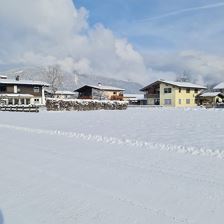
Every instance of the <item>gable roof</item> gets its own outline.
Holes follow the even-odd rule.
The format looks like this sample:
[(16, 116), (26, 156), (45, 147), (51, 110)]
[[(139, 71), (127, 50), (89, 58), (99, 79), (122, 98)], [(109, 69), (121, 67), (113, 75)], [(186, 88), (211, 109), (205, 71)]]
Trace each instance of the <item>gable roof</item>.
[(223, 96), (224, 98), (224, 94), (220, 92), (206, 92), (202, 94), (201, 93), (200, 97), (210, 97)]
[(163, 80), (159, 80), (141, 89), (140, 91), (144, 91), (148, 89), (150, 87), (157, 84), (163, 83), (168, 84), (174, 86), (176, 86), (182, 88), (188, 88), (203, 89), (207, 89), (205, 88), (207, 87), (196, 84), (188, 82), (181, 82), (171, 81)]
[(74, 91), (77, 92), (82, 91), (82, 89), (87, 88), (92, 88), (100, 90), (109, 91), (125, 91), (125, 89), (120, 88), (111, 86), (99, 85), (84, 85), (84, 86)]
[(51, 86), (47, 83), (39, 81), (28, 80), (24, 80), (8, 79), (0, 79), (0, 84), (11, 84), (16, 85), (14, 84), (19, 85), (30, 85), (45, 86)]
[(214, 89), (224, 89), (224, 82), (223, 82), (219, 84), (214, 87)]

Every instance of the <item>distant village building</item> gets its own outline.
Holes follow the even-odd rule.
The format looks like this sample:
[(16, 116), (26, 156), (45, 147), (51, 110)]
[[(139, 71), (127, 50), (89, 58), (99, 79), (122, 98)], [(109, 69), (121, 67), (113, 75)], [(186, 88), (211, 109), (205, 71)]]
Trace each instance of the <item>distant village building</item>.
[(187, 82), (177, 82), (171, 81), (159, 80), (141, 89), (141, 91), (145, 92), (145, 97), (147, 100), (147, 104), (150, 105), (158, 105), (170, 107), (170, 106), (175, 107), (192, 107), (197, 106), (196, 97), (197, 95), (203, 91), (206, 87)]
[(215, 92), (216, 91), (219, 92), (224, 93), (224, 82), (221, 83), (217, 85), (213, 88)]
[(128, 101), (129, 105), (146, 105), (147, 103), (147, 99), (145, 99), (144, 94), (124, 94), (124, 98), (122, 98), (126, 101)]
[(78, 98), (81, 99), (87, 99), (106, 100), (118, 100), (122, 101), (123, 99), (123, 94), (125, 90), (124, 89), (110, 86), (106, 86), (99, 84), (95, 86), (93, 85), (85, 85), (82, 87), (74, 91), (77, 92), (78, 92)]
[(5, 76), (0, 76), (0, 102), (1, 104), (10, 105), (28, 105), (32, 104), (39, 105), (45, 105), (45, 101), (44, 88), (48, 86), (50, 86), (46, 83), (38, 81), (26, 80), (20, 80), (19, 76), (16, 77), (16, 79), (9, 79)]
[(71, 91), (67, 91), (63, 90), (65, 91), (56, 91), (54, 95), (55, 95), (56, 98), (63, 99), (73, 99), (78, 97), (75, 97), (79, 94), (76, 93)]
[(78, 94), (74, 92), (65, 90), (63, 92), (62, 90), (58, 91), (57, 90), (54, 94), (51, 90), (47, 90), (46, 88), (45, 93), (45, 97), (47, 98), (51, 98), (66, 99), (73, 99), (77, 98), (77, 96)]
[(203, 93), (197, 96), (197, 98), (198, 104), (206, 107), (214, 107), (219, 104), (222, 103), (223, 103), (224, 99), (224, 93), (218, 92), (206, 92), (204, 93)]

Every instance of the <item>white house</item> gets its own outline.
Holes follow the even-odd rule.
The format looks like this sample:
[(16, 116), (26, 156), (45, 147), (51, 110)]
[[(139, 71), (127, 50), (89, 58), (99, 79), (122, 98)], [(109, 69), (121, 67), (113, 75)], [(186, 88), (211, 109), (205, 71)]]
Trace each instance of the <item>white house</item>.
[(12, 105), (27, 105), (31, 104), (40, 105), (45, 105), (45, 99), (44, 88), (49, 86), (49, 84), (45, 83), (46, 82), (27, 80), (20, 80), (18, 76), (14, 79), (9, 79), (5, 76), (0, 76), (0, 98), (1, 104)]

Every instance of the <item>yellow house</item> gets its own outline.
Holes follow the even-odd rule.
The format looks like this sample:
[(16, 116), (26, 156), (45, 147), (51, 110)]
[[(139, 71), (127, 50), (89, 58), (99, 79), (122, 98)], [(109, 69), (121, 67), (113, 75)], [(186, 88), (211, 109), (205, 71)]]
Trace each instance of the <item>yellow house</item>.
[(199, 94), (203, 91), (206, 87), (191, 83), (187, 82), (177, 82), (171, 81), (159, 80), (147, 86), (140, 90), (141, 91), (145, 92), (145, 97), (147, 100), (147, 104), (150, 105), (158, 105), (170, 107), (193, 107), (197, 106), (196, 97)]

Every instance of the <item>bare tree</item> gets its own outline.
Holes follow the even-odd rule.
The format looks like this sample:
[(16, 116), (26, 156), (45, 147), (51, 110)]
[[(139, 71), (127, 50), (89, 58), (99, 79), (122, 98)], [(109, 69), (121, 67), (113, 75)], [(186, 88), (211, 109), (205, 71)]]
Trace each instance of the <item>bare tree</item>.
[(181, 82), (191, 82), (192, 80), (192, 78), (190, 72), (185, 70), (181, 75), (177, 75), (176, 80), (176, 81)]
[(50, 88), (54, 94), (61, 86), (62, 88), (64, 76), (59, 65), (51, 65), (53, 66), (48, 66), (45, 71), (44, 73), (44, 77), (46, 81), (50, 84)]

